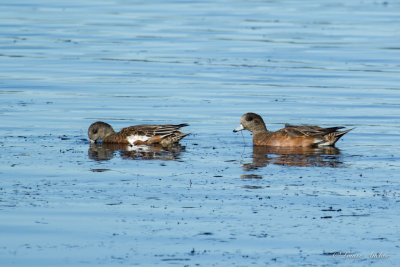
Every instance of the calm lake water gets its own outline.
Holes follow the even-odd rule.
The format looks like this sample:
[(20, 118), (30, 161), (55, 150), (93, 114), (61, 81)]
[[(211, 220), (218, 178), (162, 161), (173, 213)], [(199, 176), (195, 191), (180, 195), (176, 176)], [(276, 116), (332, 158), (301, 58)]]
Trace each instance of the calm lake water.
[[(91, 0), (83, 1), (16, 0), (0, 3), (0, 266), (119, 266), (123, 265), (244, 266), (397, 265), (400, 259), (400, 174), (400, 3), (396, 1), (272, 1), (169, 1)], [(337, 149), (301, 152), (253, 150), (250, 132), (232, 133), (244, 112), (256, 112), (263, 116), (269, 130), (277, 130), (287, 123), (356, 128), (337, 143)], [(136, 124), (189, 123), (184, 131), (192, 133), (181, 142), (181, 146), (169, 151), (134, 152), (124, 147), (89, 145), (87, 127), (96, 120), (106, 121), (117, 129)]]

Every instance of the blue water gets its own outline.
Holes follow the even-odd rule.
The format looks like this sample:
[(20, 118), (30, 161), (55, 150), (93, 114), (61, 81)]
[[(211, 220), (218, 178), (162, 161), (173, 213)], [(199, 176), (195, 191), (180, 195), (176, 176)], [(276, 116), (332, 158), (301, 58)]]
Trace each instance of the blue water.
[[(273, 264), (286, 266), (311, 265), (396, 265), (399, 260), (399, 223), (398, 204), (400, 200), (400, 133), (400, 4), (395, 1), (142, 1), (115, 0), (105, 1), (15, 1), (0, 4), (0, 266), (84, 266), (99, 265), (258, 266)], [(356, 128), (338, 142), (336, 151), (320, 151), (310, 154), (293, 153), (283, 154), (253, 149), (250, 132), (232, 133), (239, 123), (241, 114), (254, 111), (263, 116), (269, 130), (277, 130), (287, 123)], [(90, 147), (86, 129), (96, 120), (108, 121), (116, 130), (135, 124), (190, 123), (184, 130), (191, 133), (176, 150), (134, 153), (124, 148)]]

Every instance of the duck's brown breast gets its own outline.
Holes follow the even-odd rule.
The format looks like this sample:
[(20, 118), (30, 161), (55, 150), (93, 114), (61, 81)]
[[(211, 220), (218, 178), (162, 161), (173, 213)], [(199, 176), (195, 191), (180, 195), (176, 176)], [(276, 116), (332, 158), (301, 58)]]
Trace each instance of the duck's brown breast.
[(310, 147), (314, 145), (315, 139), (312, 137), (308, 136), (294, 137), (284, 136), (278, 133), (263, 133), (261, 134), (257, 134), (253, 136), (253, 145), (260, 146), (268, 146), (295, 147)]
[(117, 133), (108, 136), (102, 140), (104, 144), (105, 143), (114, 143), (125, 144), (129, 144), (129, 142), (126, 137), (120, 134), (121, 133)]

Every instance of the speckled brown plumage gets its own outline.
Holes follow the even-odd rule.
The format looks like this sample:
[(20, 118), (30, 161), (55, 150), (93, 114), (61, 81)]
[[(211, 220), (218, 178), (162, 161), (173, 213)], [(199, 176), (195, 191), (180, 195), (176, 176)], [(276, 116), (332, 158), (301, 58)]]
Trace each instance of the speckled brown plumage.
[(113, 128), (108, 124), (104, 122), (98, 121), (91, 125), (88, 130), (88, 135), (91, 141), (95, 142), (101, 139), (103, 143), (113, 143), (137, 145), (148, 145), (159, 144), (163, 146), (169, 146), (176, 143), (188, 134), (180, 131), (180, 128), (188, 126), (188, 124), (168, 125), (137, 125), (124, 128), (119, 132), (115, 132)]

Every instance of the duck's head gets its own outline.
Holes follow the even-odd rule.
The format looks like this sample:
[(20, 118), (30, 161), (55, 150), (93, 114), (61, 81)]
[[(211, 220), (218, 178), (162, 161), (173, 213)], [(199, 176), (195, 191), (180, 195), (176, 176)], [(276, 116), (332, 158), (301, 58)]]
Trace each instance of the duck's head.
[(233, 130), (233, 132), (237, 132), (243, 130), (248, 130), (252, 132), (253, 134), (259, 132), (263, 132), (267, 131), (265, 124), (261, 116), (255, 113), (245, 113), (241, 118), (239, 127)]
[(97, 142), (98, 140), (102, 140), (108, 136), (114, 133), (116, 133), (110, 125), (104, 122), (99, 121), (90, 125), (89, 129), (88, 130), (88, 135), (90, 139), (91, 142)]

